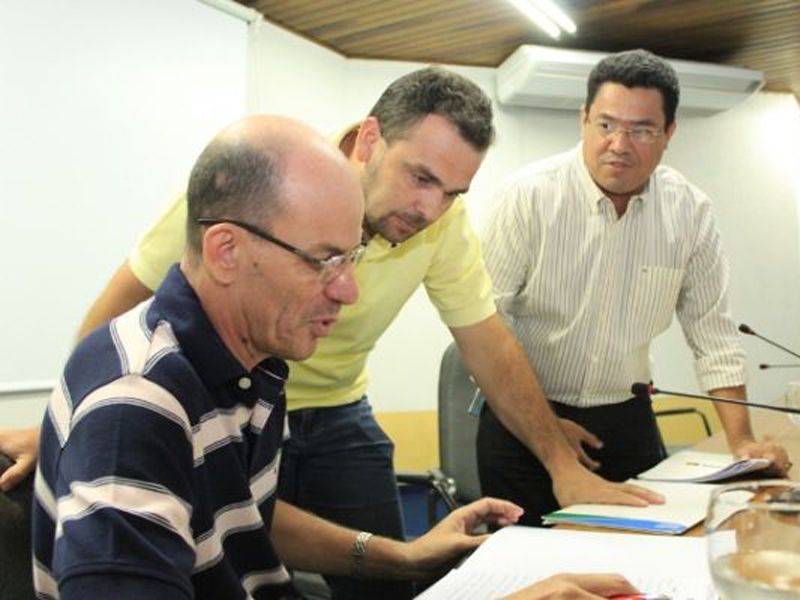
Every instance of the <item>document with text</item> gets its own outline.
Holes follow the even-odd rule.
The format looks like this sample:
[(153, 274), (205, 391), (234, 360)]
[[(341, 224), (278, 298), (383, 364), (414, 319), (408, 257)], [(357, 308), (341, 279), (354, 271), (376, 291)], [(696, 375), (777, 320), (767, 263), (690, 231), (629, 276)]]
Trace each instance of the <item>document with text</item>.
[(503, 529), (494, 534), (463, 563), (419, 596), (417, 600), (495, 600), (517, 591), (534, 582), (559, 573), (620, 573), (630, 580), (638, 589), (649, 594), (662, 594), (673, 600), (719, 600), (713, 589), (707, 565), (703, 538), (678, 538), (632, 534), (591, 532), (511, 526)]
[(639, 474), (637, 478), (643, 480), (692, 482), (717, 482), (740, 476), (747, 473), (754, 473), (766, 469), (770, 463), (768, 459), (736, 459), (730, 454), (684, 450), (671, 455), (654, 467)]

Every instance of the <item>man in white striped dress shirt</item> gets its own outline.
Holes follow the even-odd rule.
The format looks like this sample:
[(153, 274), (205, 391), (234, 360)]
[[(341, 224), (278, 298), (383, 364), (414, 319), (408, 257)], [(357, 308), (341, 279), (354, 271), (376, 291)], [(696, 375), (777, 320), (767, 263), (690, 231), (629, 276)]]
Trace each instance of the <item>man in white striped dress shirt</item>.
[[(728, 305), (728, 269), (708, 198), (674, 170), (658, 164), (676, 127), (674, 118), (680, 92), (676, 75), (667, 62), (642, 49), (616, 54), (601, 60), (589, 76), (586, 102), (581, 114), (582, 142), (577, 148), (524, 169), (502, 190), (484, 235), (484, 258), (493, 281), (498, 308), (526, 351), (546, 395), (560, 417), (577, 422), (596, 436), (587, 443), (599, 475), (621, 482), (658, 463), (664, 453), (650, 402), (631, 398), (631, 384), (650, 381), (649, 344), (677, 315), (695, 359), (699, 385), (713, 395), (745, 399), (745, 357)], [(479, 469), (484, 493), (512, 500), (526, 508), (525, 523), (539, 524), (539, 516), (557, 508), (547, 471), (486, 407), (483, 411), (478, 441)], [(716, 404), (732, 452), (739, 456), (768, 457), (773, 475), (783, 475), (789, 466), (785, 451), (775, 444), (755, 441), (744, 407)]]
[[(284, 384), (288, 371), (284, 358), (307, 358), (335, 321), (342, 305), (353, 303), (359, 293), (352, 268), (362, 253), (361, 230), (364, 208), (360, 186), (341, 153), (315, 132), (297, 122), (273, 117), (251, 117), (224, 130), (202, 153), (190, 175), (186, 254), (179, 265), (174, 265), (154, 297), (93, 332), (75, 350), (51, 399), (43, 426), (34, 502), (34, 579), (38, 598), (190, 599), (220, 600), (282, 598), (294, 593), (284, 564), (325, 572), (403, 578), (425, 575), (483, 541), (467, 533), (482, 522), (513, 523), (522, 511), (509, 502), (485, 499), (454, 512), (435, 531), (407, 544), (335, 526), (276, 499), (281, 446), (287, 434)], [(630, 587), (619, 579), (601, 578), (577, 584), (624, 591)]]

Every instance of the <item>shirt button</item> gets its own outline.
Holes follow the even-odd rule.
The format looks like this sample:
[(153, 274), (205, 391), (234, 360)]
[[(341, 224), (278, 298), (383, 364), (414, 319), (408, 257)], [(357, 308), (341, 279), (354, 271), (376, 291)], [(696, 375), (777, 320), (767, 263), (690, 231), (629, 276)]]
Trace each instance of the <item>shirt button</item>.
[(241, 377), (238, 382), (239, 387), (243, 390), (247, 390), (251, 388), (252, 384), (251, 378), (247, 377)]

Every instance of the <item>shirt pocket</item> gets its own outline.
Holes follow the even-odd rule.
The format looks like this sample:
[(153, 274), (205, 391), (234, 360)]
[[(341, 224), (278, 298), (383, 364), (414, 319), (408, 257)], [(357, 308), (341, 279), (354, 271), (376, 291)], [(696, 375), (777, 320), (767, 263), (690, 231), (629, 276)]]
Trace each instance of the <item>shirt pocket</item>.
[(667, 329), (671, 322), (676, 306), (684, 275), (684, 269), (657, 266), (642, 266), (636, 274), (634, 281), (633, 294), (631, 304), (631, 312), (633, 316), (635, 336), (642, 335), (641, 340), (646, 342)]

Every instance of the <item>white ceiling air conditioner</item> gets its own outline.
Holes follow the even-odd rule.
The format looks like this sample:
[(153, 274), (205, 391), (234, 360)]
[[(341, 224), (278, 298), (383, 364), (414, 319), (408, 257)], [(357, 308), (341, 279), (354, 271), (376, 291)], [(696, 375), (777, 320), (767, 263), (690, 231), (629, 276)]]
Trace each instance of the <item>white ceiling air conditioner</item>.
[[(508, 57), (498, 68), (496, 74), (496, 84), (498, 97), (502, 104), (557, 109), (576, 109), (581, 107), (585, 99), (587, 78), (592, 68), (606, 53), (564, 49), (524, 44)], [(683, 115), (710, 115), (730, 108), (759, 90), (764, 84), (763, 72), (742, 68), (680, 60), (668, 60), (678, 75), (681, 89), (679, 111)]]

